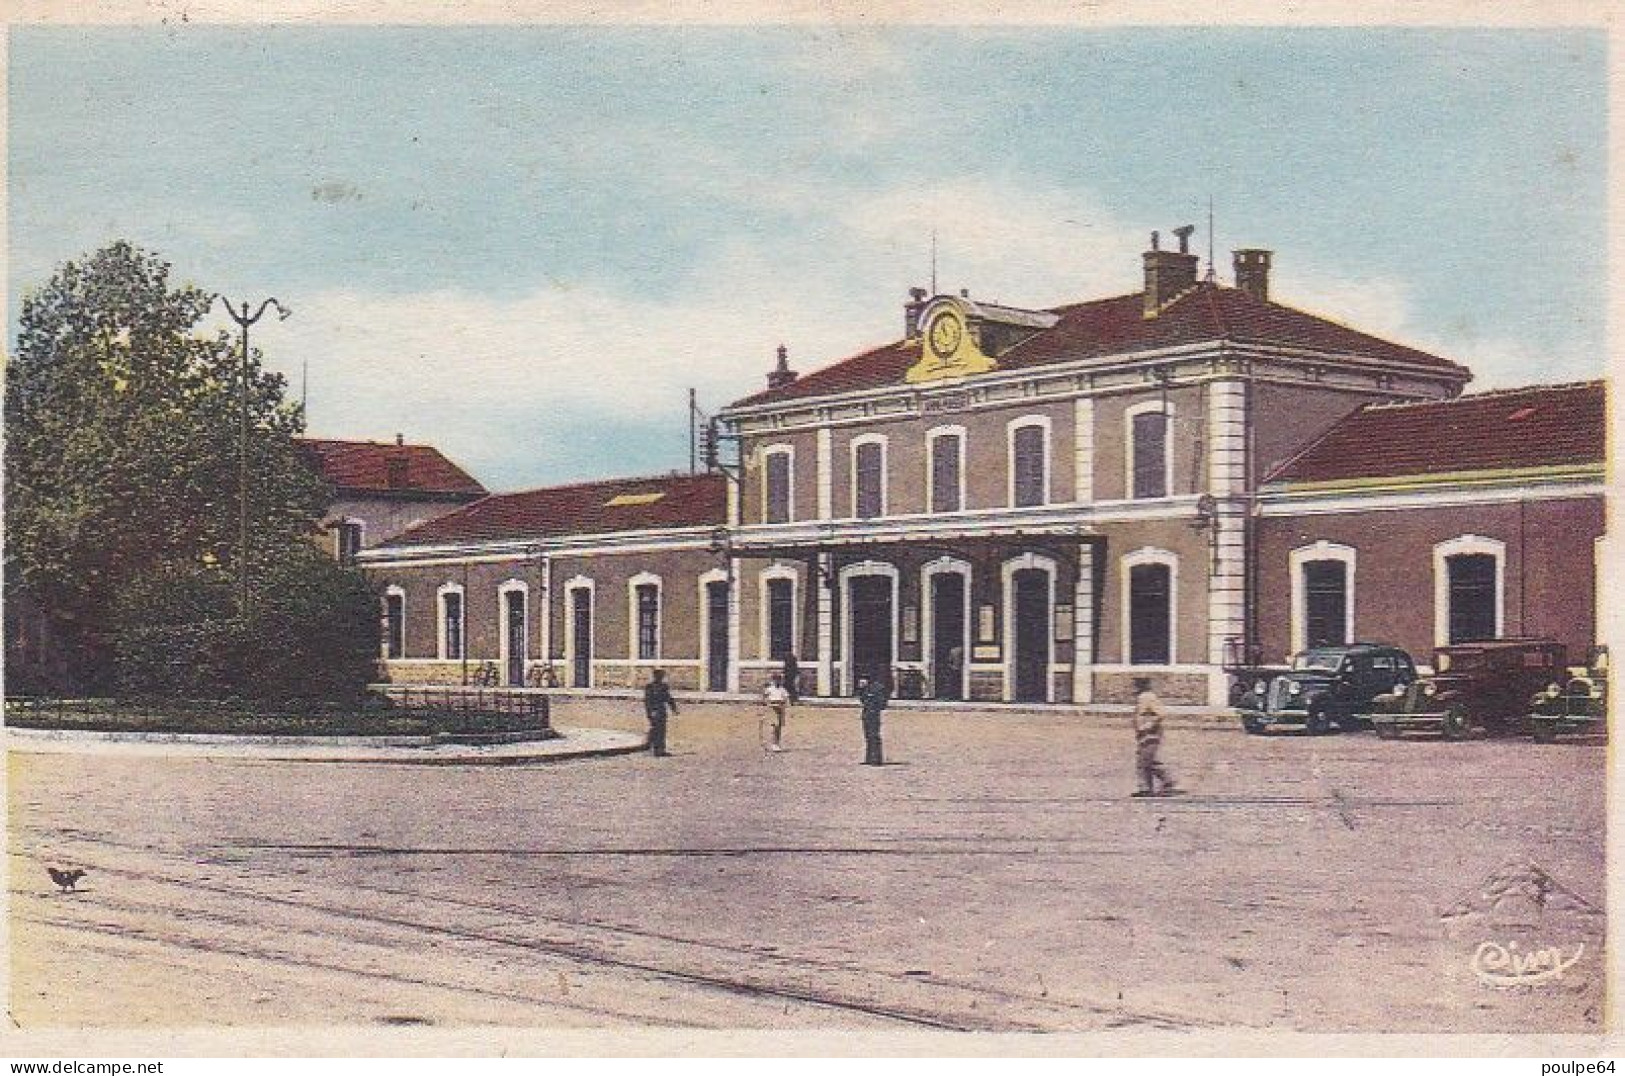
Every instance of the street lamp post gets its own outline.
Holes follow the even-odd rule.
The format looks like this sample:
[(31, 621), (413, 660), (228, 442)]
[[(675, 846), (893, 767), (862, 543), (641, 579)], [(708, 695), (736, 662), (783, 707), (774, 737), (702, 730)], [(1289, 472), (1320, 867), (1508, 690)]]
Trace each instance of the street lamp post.
[(241, 331), (240, 397), (239, 462), (239, 531), (238, 554), (239, 588), (239, 615), (246, 619), (248, 611), (249, 582), (248, 567), (248, 447), (250, 419), (249, 386), (250, 351), (249, 346), (249, 328), (261, 318), (268, 307), (275, 307), (281, 320), (286, 320), (292, 312), (273, 297), (265, 300), (251, 316), (249, 301), (243, 301), (239, 312), (224, 295), (217, 296)]

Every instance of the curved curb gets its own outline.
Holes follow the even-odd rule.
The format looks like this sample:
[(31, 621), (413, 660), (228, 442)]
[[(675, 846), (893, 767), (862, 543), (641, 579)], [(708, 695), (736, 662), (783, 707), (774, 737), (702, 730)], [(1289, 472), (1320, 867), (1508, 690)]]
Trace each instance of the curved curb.
[(643, 735), (616, 730), (560, 727), (558, 739), (493, 745), (437, 744), (401, 741), (418, 738), (384, 737), (365, 738), (208, 736), (197, 734), (149, 734), (60, 730), (5, 729), (5, 750), (17, 754), (124, 755), (130, 757), (230, 758), (260, 761), (417, 765), (524, 765), (619, 755), (645, 750), (647, 742)]

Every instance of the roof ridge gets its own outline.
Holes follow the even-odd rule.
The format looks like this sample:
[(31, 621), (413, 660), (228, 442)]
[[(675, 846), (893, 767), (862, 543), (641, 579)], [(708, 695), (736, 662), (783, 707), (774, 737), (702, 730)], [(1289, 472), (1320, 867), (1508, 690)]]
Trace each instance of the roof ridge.
[(397, 448), (420, 448), (438, 452), (442, 451), (435, 445), (426, 443), (413, 443), (351, 438), (321, 437), (301, 434), (295, 436), (294, 440), (305, 443), (321, 443), (345, 445)]
[(721, 477), (710, 472), (699, 472), (581, 480), (554, 485), (536, 486), (523, 489), (494, 492), (490, 496), (512, 497), (547, 492), (555, 492), (614, 484), (660, 482), (666, 482)]
[(1387, 346), (1435, 359), (1457, 370), (1470, 373), (1470, 367), (1417, 346), (1369, 331), (1341, 318), (1307, 309), (1273, 299), (1260, 299), (1241, 287), (1221, 285), (1214, 281), (1215, 288), (1265, 307), (1284, 311), (1331, 325), (1341, 330)]
[(1321, 435), (1312, 439), (1290, 457), (1268, 471), (1261, 480), (1261, 484), (1266, 484), (1275, 480), (1281, 474), (1286, 472), (1301, 459), (1317, 448), (1345, 424), (1366, 412), (1383, 405), (1367, 402), (1344, 415), (1328, 426)]
[(1463, 394), (1446, 399), (1400, 400), (1379, 402), (1368, 405), (1370, 409), (1398, 409), (1411, 407), (1442, 406), (1496, 397), (1522, 395), (1545, 392), (1572, 391), (1606, 386), (1606, 379), (1599, 378), (1585, 381), (1525, 385)]

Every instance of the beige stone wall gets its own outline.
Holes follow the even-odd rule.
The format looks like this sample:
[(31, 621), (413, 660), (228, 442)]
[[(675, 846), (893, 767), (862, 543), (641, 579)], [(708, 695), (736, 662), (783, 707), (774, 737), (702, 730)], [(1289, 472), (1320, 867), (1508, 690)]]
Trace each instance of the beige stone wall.
[[(1128, 499), (1130, 493), (1127, 478), (1128, 435), (1127, 412), (1135, 406), (1163, 400), (1165, 395), (1153, 386), (1143, 391), (1095, 397), (1094, 407), (1094, 492), (1096, 500)], [(1207, 411), (1206, 400), (1201, 387), (1181, 387), (1168, 391), (1165, 396), (1174, 413), (1168, 444), (1173, 457), (1171, 494), (1183, 495), (1204, 492), (1207, 482), (1205, 463), (1199, 459), (1198, 441), (1206, 436)]]
[(1136, 694), (1133, 682), (1137, 676), (1144, 675), (1151, 679), (1153, 689), (1163, 703), (1200, 706), (1208, 703), (1208, 678), (1204, 674), (1157, 672), (1138, 673), (1130, 672), (1100, 672), (1094, 676), (1094, 697), (1096, 702), (1105, 705), (1132, 705)]
[(1187, 519), (1113, 524), (1099, 528), (1106, 539), (1105, 569), (1102, 587), (1101, 615), (1096, 630), (1099, 663), (1109, 665), (1126, 663), (1122, 618), (1127, 598), (1123, 585), (1123, 557), (1148, 547), (1172, 552), (1178, 557), (1176, 589), (1175, 664), (1184, 665), (1207, 662), (1208, 577), (1211, 552), (1208, 532), (1196, 530)]

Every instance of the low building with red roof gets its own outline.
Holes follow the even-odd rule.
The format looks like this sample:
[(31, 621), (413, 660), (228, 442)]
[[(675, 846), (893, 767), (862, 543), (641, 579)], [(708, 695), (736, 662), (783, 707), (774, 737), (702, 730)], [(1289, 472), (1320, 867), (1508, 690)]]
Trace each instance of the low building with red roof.
[(1264, 653), (1276, 657), (1328, 639), (1367, 637), (1402, 646), (1425, 660), (1435, 647), (1479, 638), (1546, 637), (1561, 641), (1578, 661), (1597, 640), (1598, 556), (1605, 530), (1606, 388), (1602, 380), (1574, 384), (1536, 385), (1463, 396), (1452, 400), (1369, 405), (1341, 419), (1321, 437), (1268, 473), (1258, 496), (1255, 617)]
[(393, 442), (384, 442), (305, 437), (298, 441), (331, 489), (334, 497), (320, 525), (339, 560), (350, 561), (362, 549), (380, 544), (404, 531), (486, 495), (484, 486), (431, 445), (407, 444), (399, 434)]
[(495, 675), (496, 683), (622, 688), (640, 684), (657, 667), (666, 669), (677, 689), (727, 691), (729, 665), (739, 657), (727, 640), (738, 637), (726, 558), (720, 555), (728, 517), (727, 479), (720, 472), (603, 480), (489, 495), (412, 528), (362, 555), (361, 561), (385, 587), (385, 658), (389, 679), (398, 682), (469, 682)]

